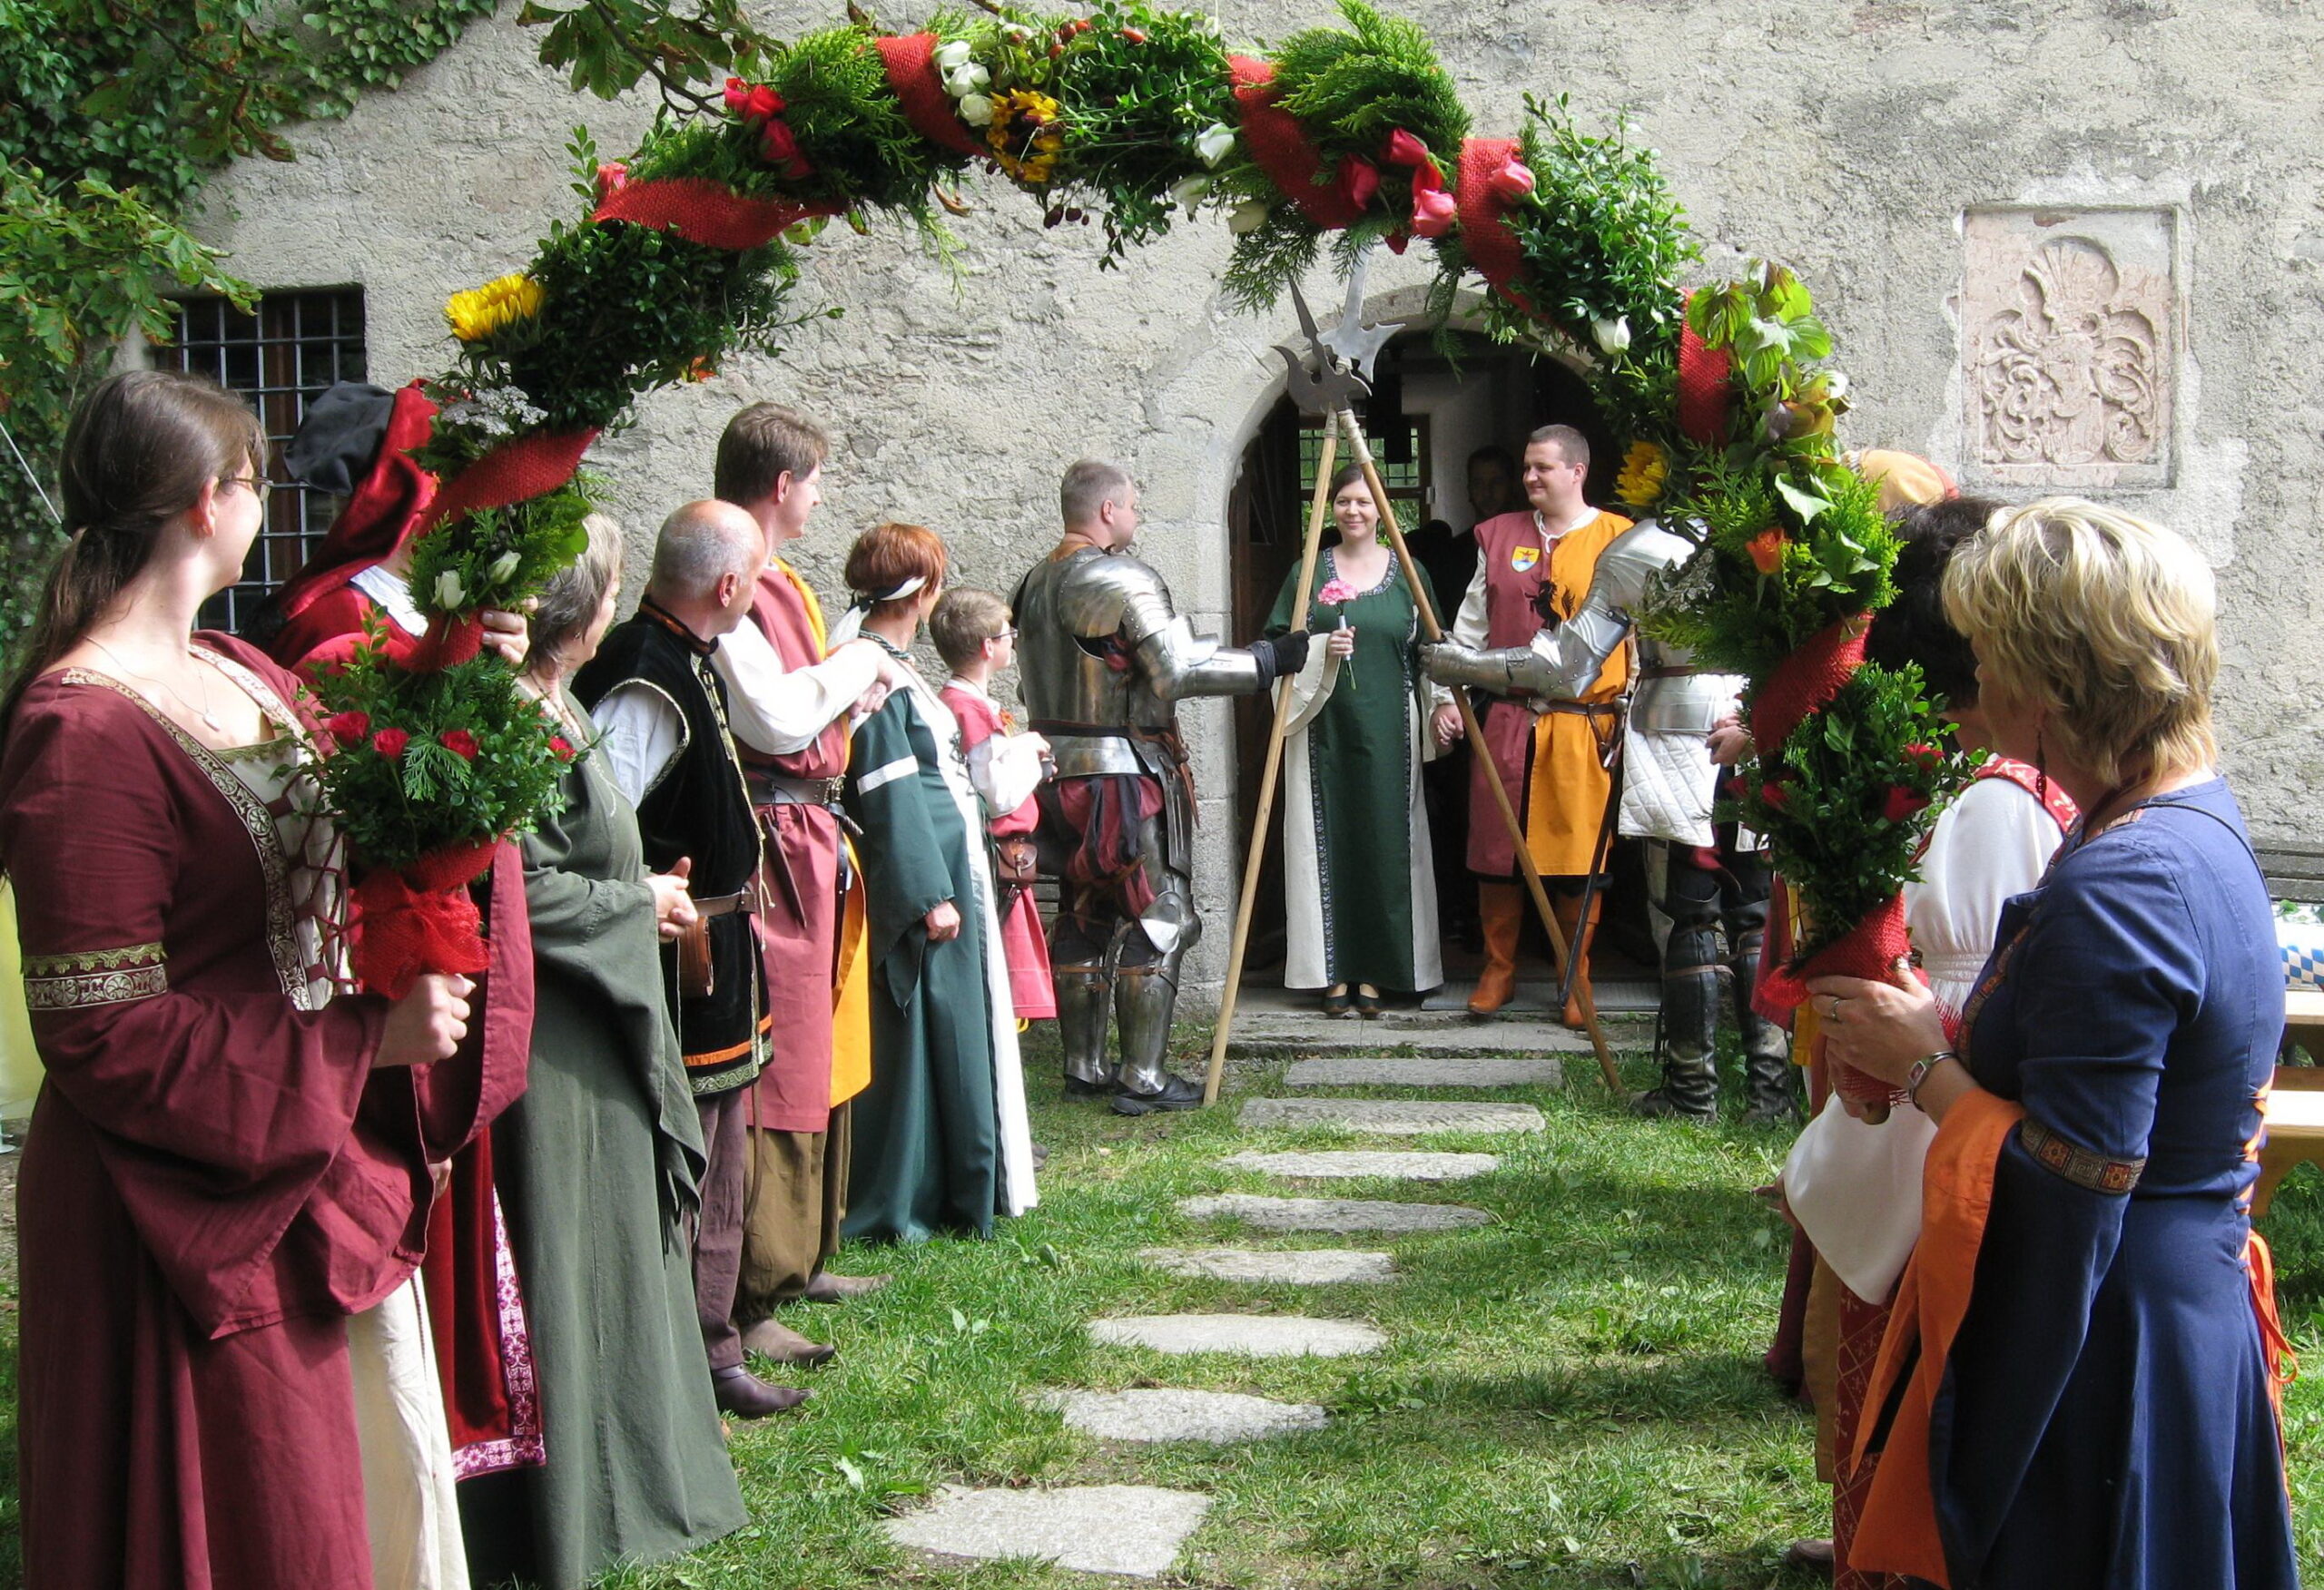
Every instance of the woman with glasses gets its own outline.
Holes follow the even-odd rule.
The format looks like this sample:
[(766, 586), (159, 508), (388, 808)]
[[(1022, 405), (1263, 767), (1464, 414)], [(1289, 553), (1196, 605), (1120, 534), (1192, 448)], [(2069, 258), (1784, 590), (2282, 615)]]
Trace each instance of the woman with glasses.
[(478, 1091), (473, 1060), (450, 1060), (469, 1020), (467, 979), (425, 976), (403, 1000), (340, 996), (338, 843), (320, 817), (295, 681), (247, 645), (192, 629), (201, 604), (236, 581), (261, 523), (262, 431), (240, 400), (192, 376), (142, 370), (109, 378), (76, 411), (65, 437), (60, 483), (72, 539), (44, 593), (25, 656), (0, 712), (0, 857), (16, 889), (26, 994), (44, 1075), (19, 1175), (20, 1493), (25, 1582), (35, 1585), (276, 1588), (466, 1585), (448, 1448), (425, 1310), (414, 1279), (432, 1197), (431, 1171), (473, 1123), (448, 1131), (424, 1105), (416, 1067), (462, 1071), (441, 1080)]

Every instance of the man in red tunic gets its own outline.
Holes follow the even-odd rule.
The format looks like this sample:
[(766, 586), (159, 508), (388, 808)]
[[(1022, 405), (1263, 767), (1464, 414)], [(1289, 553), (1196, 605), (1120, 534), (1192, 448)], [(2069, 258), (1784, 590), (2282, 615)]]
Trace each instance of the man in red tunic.
[(715, 496), (749, 512), (766, 534), (770, 549), (747, 623), (723, 639), (714, 662), (727, 687), (730, 720), (765, 841), (758, 926), (776, 1042), (748, 1104), (754, 1173), (734, 1315), (746, 1349), (783, 1362), (820, 1363), (833, 1352), (773, 1319), (775, 1306), (799, 1298), (832, 1303), (877, 1289), (886, 1278), (834, 1276), (823, 1267), (837, 1249), (846, 1201), (851, 1101), (870, 1081), (868, 1013), (862, 980), (845, 975), (862, 938), (861, 906), (838, 807), (851, 712), (873, 710), (901, 680), (894, 664), (870, 641), (852, 641), (827, 653), (824, 620), (815, 592), (779, 552), (802, 535), (821, 498), (820, 476), (829, 438), (811, 418), (773, 403), (755, 403), (736, 413), (721, 437), (715, 465)]
[[(1467, 1008), (1478, 1016), (1496, 1013), (1513, 995), (1517, 946), (1526, 906), (1510, 830), (1492, 800), (1482, 759), (1490, 756), (1523, 827), (1528, 851), (1551, 888), (1559, 926), (1579, 965), (1563, 1020), (1577, 1027), (1589, 990), (1587, 947), (1591, 926), (1581, 916), (1584, 878), (1600, 864), (1597, 850), (1610, 790), (1608, 753), (1620, 728), (1618, 699), (1628, 684), (1628, 655), (1617, 652), (1588, 691), (1575, 701), (1496, 699), (1484, 708), (1470, 813), (1469, 867), (1477, 877), (1487, 962)], [(1526, 646), (1539, 632), (1572, 618), (1590, 591), (1599, 556), (1632, 522), (1592, 507), (1583, 496), (1590, 453), (1586, 438), (1571, 426), (1551, 425), (1532, 432), (1523, 455), (1522, 482), (1530, 507), (1486, 519), (1474, 528), (1480, 564), (1450, 631), (1450, 644), (1427, 653), (1431, 672), (1464, 653)], [(1438, 709), (1437, 733), (1447, 738), (1461, 729), (1457, 707)]]

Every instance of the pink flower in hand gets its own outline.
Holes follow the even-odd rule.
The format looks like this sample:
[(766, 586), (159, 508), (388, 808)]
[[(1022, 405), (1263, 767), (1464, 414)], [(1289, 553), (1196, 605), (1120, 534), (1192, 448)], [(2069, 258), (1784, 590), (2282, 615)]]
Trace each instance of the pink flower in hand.
[(1318, 603), (1335, 605), (1344, 604), (1356, 599), (1359, 594), (1342, 579), (1335, 576), (1325, 584), (1316, 596)]

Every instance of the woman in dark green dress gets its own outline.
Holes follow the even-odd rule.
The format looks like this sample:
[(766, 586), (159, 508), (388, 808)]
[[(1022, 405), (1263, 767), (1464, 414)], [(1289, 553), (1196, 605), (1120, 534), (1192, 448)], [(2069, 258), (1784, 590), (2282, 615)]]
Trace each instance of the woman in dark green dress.
[(1432, 852), (1421, 781), (1421, 764), (1435, 753), (1430, 734), (1431, 691), (1417, 664), (1418, 619), (1413, 581), (1426, 582), (1425, 571), (1405, 569), (1378, 535), (1378, 514), (1360, 470), (1351, 466), (1334, 476), (1332, 508), (1341, 540), (1321, 555), (1308, 612), (1295, 619), (1298, 570), (1288, 575), (1265, 628), (1270, 636), (1302, 628), (1330, 640), (1314, 648), (1295, 683), (1285, 758), (1285, 858), (1288, 947), (1285, 986), (1323, 990), (1326, 1012), (1345, 1014), (1351, 984), (1356, 1010), (1375, 1016), (1382, 993), (1421, 994), (1443, 982)]
[[(748, 1522), (711, 1395), (682, 1222), (704, 1160), (699, 1127), (663, 998), (658, 939), (691, 916), (683, 880), (647, 874), (634, 811), (589, 754), (579, 753), (563, 780), (564, 809), (523, 840), (537, 998), (528, 1091), (494, 1126), (495, 1166), (527, 1309), (547, 1446), (546, 1466), (481, 1477), (459, 1487), (472, 1576), (479, 1586), (511, 1578), (563, 1590), (588, 1584), (617, 1564), (675, 1557)], [(523, 681), (577, 752), (588, 744), (588, 719), (564, 691), (563, 681), (594, 653), (617, 602), (622, 540), (612, 520), (592, 516), (588, 551), (542, 594)]]

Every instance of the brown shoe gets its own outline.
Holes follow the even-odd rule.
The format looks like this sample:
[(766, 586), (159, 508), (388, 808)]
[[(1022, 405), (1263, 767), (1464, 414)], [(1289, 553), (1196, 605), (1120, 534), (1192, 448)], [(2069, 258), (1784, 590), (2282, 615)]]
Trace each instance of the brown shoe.
[(836, 1348), (812, 1340), (771, 1318), (749, 1327), (742, 1334), (742, 1344), (746, 1352), (753, 1353), (777, 1362), (812, 1367), (828, 1361), (836, 1355)]
[(1472, 1016), (1486, 1016), (1500, 1011), (1514, 995), (1515, 960), (1524, 907), (1523, 891), (1515, 884), (1480, 881), (1479, 888), (1480, 916), (1487, 961), (1466, 1007)]
[(756, 1418), (794, 1409), (810, 1398), (806, 1389), (774, 1386), (760, 1380), (740, 1365), (712, 1371), (714, 1402), (721, 1411), (741, 1418)]
[(835, 1303), (876, 1291), (889, 1284), (889, 1275), (843, 1276), (819, 1270), (808, 1281), (802, 1295), (807, 1301)]

